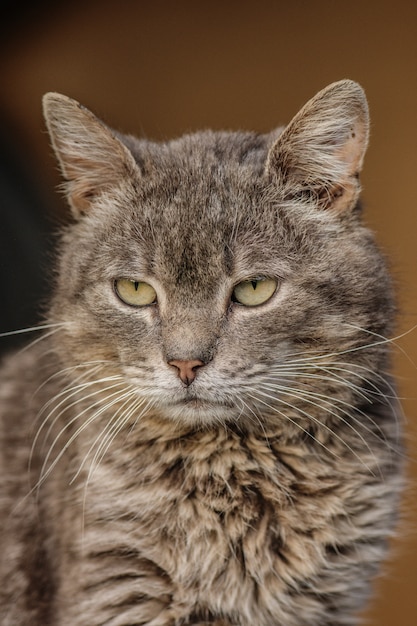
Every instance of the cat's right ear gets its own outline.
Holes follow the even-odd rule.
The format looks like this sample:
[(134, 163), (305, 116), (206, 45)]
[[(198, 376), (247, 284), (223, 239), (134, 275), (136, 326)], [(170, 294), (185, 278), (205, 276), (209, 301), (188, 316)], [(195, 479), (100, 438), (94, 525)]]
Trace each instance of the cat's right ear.
[(98, 195), (107, 189), (120, 183), (123, 178), (137, 174), (138, 170), (132, 154), (94, 114), (74, 100), (64, 95), (50, 92), (43, 96), (43, 110), (46, 123), (54, 150), (60, 165), (65, 182), (65, 188), (69, 202), (76, 217), (88, 212), (91, 204)]

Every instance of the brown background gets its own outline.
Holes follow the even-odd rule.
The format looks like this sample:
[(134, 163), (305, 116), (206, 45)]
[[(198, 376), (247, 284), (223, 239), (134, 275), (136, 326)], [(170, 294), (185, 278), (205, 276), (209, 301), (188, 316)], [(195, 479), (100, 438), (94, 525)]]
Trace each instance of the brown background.
[[(417, 20), (413, 2), (356, 1), (350, 2), (288, 0), (284, 2), (193, 1), (87, 1), (64, 4), (37, 2), (23, 10), (18, 3), (8, 18), (2, 17), (0, 50), (0, 104), (4, 126), (14, 132), (16, 146), (30, 166), (44, 200), (45, 211), (62, 219), (64, 202), (53, 191), (59, 179), (41, 119), (40, 98), (45, 91), (60, 91), (81, 101), (116, 128), (161, 140), (199, 127), (268, 130), (287, 121), (310, 96), (330, 82), (347, 77), (360, 81), (368, 94), (372, 120), (371, 142), (363, 177), (366, 218), (390, 256), (398, 283), (402, 315), (398, 333), (408, 332), (417, 322), (416, 272), (417, 84)], [(417, 510), (414, 493), (411, 489), (404, 507), (406, 521), (394, 546), (394, 555), (387, 568), (388, 576), (378, 584), (378, 596), (366, 618), (374, 626), (417, 626)], [(415, 383), (417, 355), (417, 329), (398, 340), (397, 367), (408, 425), (409, 451), (414, 459), (417, 432)], [(417, 472), (415, 463), (410, 463), (411, 482), (416, 482)]]

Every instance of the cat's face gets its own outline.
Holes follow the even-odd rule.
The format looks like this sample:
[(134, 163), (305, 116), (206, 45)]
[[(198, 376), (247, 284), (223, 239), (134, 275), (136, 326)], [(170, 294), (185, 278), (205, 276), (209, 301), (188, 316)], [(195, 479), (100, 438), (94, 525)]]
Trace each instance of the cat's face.
[[(65, 177), (70, 181), (69, 196), (78, 218), (65, 235), (57, 293), (52, 309), (55, 320), (69, 322), (59, 339), (64, 365), (91, 364), (101, 375), (123, 380), (128, 389), (167, 418), (193, 425), (235, 420), (255, 424), (290, 413), (302, 422), (321, 408), (331, 389), (347, 400), (362, 367), (369, 368), (379, 353), (356, 348), (370, 342), (368, 332), (384, 333), (390, 317), (390, 290), (385, 271), (368, 232), (362, 227), (354, 210), (357, 198), (357, 174), (366, 144), (366, 110), (358, 105), (361, 95), (351, 83), (351, 118), (342, 129), (334, 93), (315, 107), (335, 108), (337, 132), (308, 143), (318, 118), (311, 103), (277, 139), (277, 133), (260, 137), (252, 134), (201, 133), (160, 146), (123, 138), (130, 151), (88, 112), (67, 99), (53, 95), (46, 115)], [(331, 153), (333, 164), (323, 157), (326, 169), (320, 178), (315, 171), (325, 150)], [(88, 137), (73, 148), (79, 132)], [(306, 392), (311, 396), (306, 410)]]

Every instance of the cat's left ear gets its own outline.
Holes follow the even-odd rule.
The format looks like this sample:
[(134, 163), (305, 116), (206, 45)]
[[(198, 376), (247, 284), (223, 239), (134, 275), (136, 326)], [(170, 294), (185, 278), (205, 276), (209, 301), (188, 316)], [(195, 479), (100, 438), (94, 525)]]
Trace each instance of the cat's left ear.
[(313, 200), (316, 206), (333, 209), (339, 213), (353, 208), (356, 204), (360, 190), (359, 177), (368, 141), (369, 129), (369, 118), (367, 102), (363, 89), (355, 82), (350, 80), (344, 80), (331, 84), (320, 92), (304, 106), (283, 131), (271, 148), (268, 156), (266, 169), (268, 174), (280, 187), (287, 198), (300, 197), (307, 197)]
[(112, 186), (119, 184), (123, 179), (138, 172), (135, 161), (131, 153), (95, 115), (76, 101), (66, 96), (56, 93), (47, 93), (43, 98), (43, 111), (49, 134), (65, 180), (68, 200), (76, 217), (88, 212), (91, 204), (99, 194)]

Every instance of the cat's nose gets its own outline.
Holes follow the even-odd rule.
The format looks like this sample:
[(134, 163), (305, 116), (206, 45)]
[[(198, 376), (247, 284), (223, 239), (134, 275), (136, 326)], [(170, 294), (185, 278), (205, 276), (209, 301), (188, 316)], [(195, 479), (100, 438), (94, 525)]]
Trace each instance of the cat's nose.
[(184, 383), (188, 386), (193, 382), (196, 377), (197, 373), (197, 369), (204, 366), (204, 362), (198, 359), (192, 360), (179, 360), (175, 359), (168, 361), (168, 364), (174, 367), (178, 370), (178, 375), (182, 381)]

